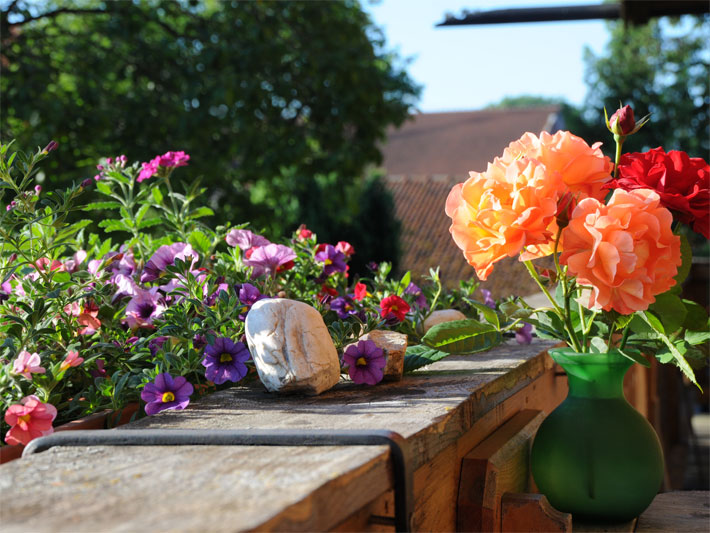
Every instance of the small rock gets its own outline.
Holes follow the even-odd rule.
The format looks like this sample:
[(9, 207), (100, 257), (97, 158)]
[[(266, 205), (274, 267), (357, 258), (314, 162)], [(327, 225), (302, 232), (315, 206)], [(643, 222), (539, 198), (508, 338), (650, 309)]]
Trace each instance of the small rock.
[(454, 309), (449, 309), (445, 310), (439, 310), (432, 312), (430, 316), (425, 320), (423, 325), (425, 333), (434, 326), (446, 322), (466, 319), (465, 315), (459, 311)]
[(304, 303), (292, 300), (275, 298), (260, 300), (253, 305), (246, 318), (245, 329), (247, 339), (260, 379), (269, 391), (288, 392), (299, 392), (316, 395), (333, 387), (340, 380), (340, 364), (335, 346), (319, 312), (314, 308)]
[(407, 335), (393, 331), (381, 330), (373, 330), (359, 339), (362, 340), (372, 340), (378, 347), (382, 349), (386, 358), (386, 363), (383, 381), (398, 381), (402, 379), (405, 353), (408, 345)]

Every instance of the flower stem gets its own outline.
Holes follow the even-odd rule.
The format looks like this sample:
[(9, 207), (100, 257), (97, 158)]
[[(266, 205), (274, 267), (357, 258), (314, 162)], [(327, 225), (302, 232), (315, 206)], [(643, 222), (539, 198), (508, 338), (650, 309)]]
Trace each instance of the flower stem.
[(548, 299), (550, 301), (558, 315), (562, 315), (562, 310), (554, 299), (549, 292), (540, 279), (531, 261), (528, 260), (523, 262), (531, 276)]
[(614, 133), (614, 139), (616, 144), (615, 157), (615, 162), (613, 176), (614, 180), (618, 177), (618, 169), (620, 158), (622, 154), (622, 146), (625, 138)]

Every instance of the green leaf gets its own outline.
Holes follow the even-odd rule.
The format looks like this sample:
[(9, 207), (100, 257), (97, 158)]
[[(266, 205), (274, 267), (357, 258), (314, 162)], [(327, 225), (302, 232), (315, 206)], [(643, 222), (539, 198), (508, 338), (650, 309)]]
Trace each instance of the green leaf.
[(138, 225), (138, 229), (141, 230), (154, 226), (161, 224), (163, 221), (161, 218), (157, 217), (153, 218), (147, 219), (141, 221)]
[(470, 303), (481, 313), (487, 322), (493, 325), (496, 329), (500, 329), (500, 322), (498, 317), (498, 313), (493, 309), (485, 305), (478, 302), (471, 301)]
[(104, 228), (106, 232), (123, 231), (130, 232), (130, 230), (126, 224), (122, 220), (112, 219), (107, 219), (99, 222), (98, 226)]
[(114, 201), (107, 201), (105, 202), (95, 202), (88, 204), (83, 207), (83, 210), (87, 211), (94, 210), (117, 209), (121, 207), (121, 203)]
[(524, 308), (520, 306), (514, 302), (505, 302), (501, 303), (499, 307), (507, 319), (517, 320), (518, 319), (525, 319), (529, 317), (533, 314), (533, 310)]
[(686, 331), (684, 338), (690, 345), (697, 345), (702, 344), (710, 340), (710, 329), (705, 331)]
[(158, 187), (154, 187), (152, 190), (152, 196), (156, 204), (162, 204), (164, 198), (162, 193)]
[(211, 208), (203, 206), (191, 212), (187, 218), (189, 220), (200, 218), (207, 216), (211, 216), (214, 215), (214, 211)]
[(608, 352), (608, 346), (606, 342), (602, 338), (598, 337), (593, 337), (590, 342), (590, 346), (593, 350), (592, 349), (592, 353), (604, 353)]
[(403, 276), (400, 281), (397, 287), (396, 294), (399, 296), (401, 296), (406, 288), (408, 287), (411, 281), (411, 272), (407, 271)]
[(71, 275), (67, 272), (56, 272), (53, 277), (53, 281), (57, 283), (65, 283), (71, 281)]
[(670, 332), (675, 332), (680, 328), (686, 318), (687, 312), (686, 307), (679, 297), (673, 294), (667, 292), (656, 296), (656, 301), (648, 308), (656, 315), (660, 318), (665, 331)]
[(94, 183), (96, 183), (96, 187), (98, 191), (105, 195), (109, 196), (112, 194), (112, 190), (110, 186), (105, 182), (101, 181), (98, 181)]
[(490, 324), (486, 324), (470, 319), (441, 323), (431, 328), (422, 339), (424, 343), (431, 347), (450, 353), (474, 353), (487, 350), (502, 343), (502, 336), (498, 330)]
[(682, 234), (680, 236), (681, 245), (680, 247), (682, 262), (674, 279), (676, 283), (675, 287), (680, 288), (681, 284), (688, 276), (690, 272), (692, 264), (692, 249), (686, 236)]
[(137, 213), (136, 214), (135, 220), (138, 225), (140, 225), (140, 223), (144, 217), (150, 207), (150, 205), (146, 203), (144, 203), (139, 209)]
[(437, 350), (421, 345), (417, 345), (415, 346), (409, 346), (406, 351), (404, 361), (404, 372), (406, 373), (411, 372), (419, 368), (429, 365), (450, 355), (449, 353)]
[(632, 360), (633, 361), (638, 363), (645, 367), (650, 368), (651, 364), (639, 351), (628, 348), (622, 349), (617, 350), (624, 356)]
[(708, 323), (709, 319), (708, 314), (702, 306), (696, 302), (684, 299), (683, 302), (686, 308), (687, 314), (683, 323), (683, 327), (689, 330), (699, 331), (708, 330)]
[(211, 243), (209, 239), (205, 234), (198, 230), (194, 230), (189, 236), (188, 241), (192, 246), (192, 247), (198, 251), (204, 254), (208, 253)]
[(677, 348), (666, 335), (660, 322), (650, 311), (645, 311), (637, 314), (650, 326), (655, 330), (659, 337), (671, 353), (676, 364), (691, 382), (700, 388), (695, 378), (694, 372), (684, 357)]

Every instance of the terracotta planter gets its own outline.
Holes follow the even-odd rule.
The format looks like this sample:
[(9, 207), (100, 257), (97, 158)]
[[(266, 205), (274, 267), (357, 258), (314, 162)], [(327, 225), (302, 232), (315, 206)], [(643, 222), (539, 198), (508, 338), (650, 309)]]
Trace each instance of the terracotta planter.
[[(133, 415), (139, 408), (139, 403), (132, 403), (119, 411), (105, 410), (64, 424), (55, 428), (55, 432), (68, 430), (105, 429), (113, 428), (128, 423)], [(21, 456), (25, 446), (21, 445), (8, 446), (0, 446), (0, 465), (18, 458)]]

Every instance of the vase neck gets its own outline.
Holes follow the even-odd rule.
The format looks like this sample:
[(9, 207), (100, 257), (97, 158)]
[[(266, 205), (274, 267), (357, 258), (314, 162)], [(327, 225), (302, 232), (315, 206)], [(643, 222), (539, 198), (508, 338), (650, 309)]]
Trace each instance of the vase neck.
[(551, 351), (550, 355), (564, 369), (568, 376), (569, 392), (569, 397), (591, 398), (624, 399), (623, 380), (628, 369), (632, 366), (633, 362), (625, 357), (617, 353), (599, 354), (578, 354), (569, 351), (563, 353)]

